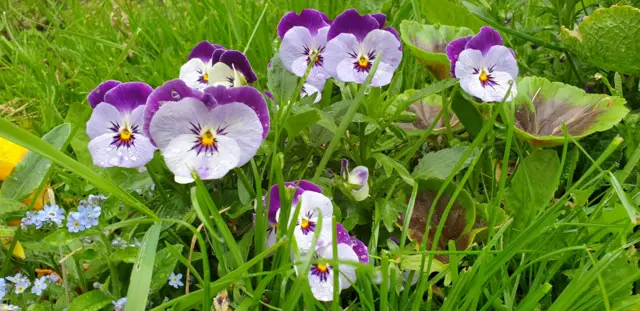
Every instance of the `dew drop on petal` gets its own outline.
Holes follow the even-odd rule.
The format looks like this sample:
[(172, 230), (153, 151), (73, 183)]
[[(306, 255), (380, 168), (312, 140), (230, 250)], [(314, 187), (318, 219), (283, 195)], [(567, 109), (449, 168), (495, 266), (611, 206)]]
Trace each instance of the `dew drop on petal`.
[(176, 99), (180, 99), (180, 96), (178, 92), (174, 90), (171, 91), (171, 95), (174, 99), (178, 100)]
[(113, 158), (109, 159), (109, 164), (115, 166), (119, 165), (120, 161), (120, 159), (118, 158)]

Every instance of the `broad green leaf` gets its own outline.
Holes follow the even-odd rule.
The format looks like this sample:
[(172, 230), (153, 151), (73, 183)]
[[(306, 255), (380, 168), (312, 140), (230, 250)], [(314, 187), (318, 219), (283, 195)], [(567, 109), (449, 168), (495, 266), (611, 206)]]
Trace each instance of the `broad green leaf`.
[(553, 82), (540, 77), (526, 77), (518, 82), (518, 93), (514, 101), (516, 109), (515, 114), (515, 133), (521, 138), (526, 140), (535, 145), (558, 145), (564, 142), (563, 122), (566, 126), (568, 134), (576, 138), (581, 138), (596, 132), (604, 131), (609, 129), (622, 120), (629, 111), (625, 106), (626, 102), (624, 98), (600, 94), (587, 94), (584, 90), (558, 82)]
[[(467, 146), (459, 146), (451, 148), (443, 149), (436, 152), (432, 152), (428, 153), (421, 158), (418, 164), (414, 169), (412, 176), (417, 179), (422, 179), (426, 180), (431, 178), (446, 179), (453, 171), (457, 163), (468, 148)], [(471, 163), (473, 156), (466, 160), (460, 169), (462, 170)]]
[(77, 161), (88, 166), (93, 166), (93, 161), (88, 149), (89, 139), (88, 135), (86, 133), (86, 123), (90, 118), (92, 110), (88, 103), (84, 102), (75, 102), (70, 106), (65, 119), (65, 122), (70, 124), (72, 129), (76, 133), (71, 137), (70, 144), (75, 154)]
[(318, 110), (313, 109), (296, 115), (291, 116), (286, 120), (284, 125), (289, 135), (290, 139), (294, 138), (299, 132), (317, 122), (323, 119)]
[(47, 310), (43, 304), (31, 304), (27, 309), (27, 311), (45, 311)]
[(123, 262), (131, 264), (136, 262), (136, 260), (138, 253), (138, 249), (134, 247), (124, 247), (126, 248), (121, 248), (114, 251), (110, 256), (110, 260), (115, 263), (119, 262)]
[(477, 17), (469, 12), (468, 10), (461, 6), (448, 0), (423, 0), (421, 3), (422, 13), (431, 24), (441, 24), (468, 28), (475, 32), (478, 32), (480, 28), (486, 24)]
[(558, 186), (555, 182), (560, 166), (560, 162), (556, 151), (538, 149), (524, 159), (519, 165), (512, 178), (510, 186), (505, 191), (506, 210), (511, 214), (514, 219), (513, 227), (517, 229), (522, 229), (526, 228), (536, 215), (537, 212), (545, 208), (550, 202)]
[(10, 199), (0, 197), (0, 218), (4, 218), (5, 215), (10, 214), (16, 212), (23, 211), (27, 209), (27, 206), (20, 202)]
[(474, 137), (479, 134), (483, 126), (484, 120), (482, 116), (473, 103), (469, 101), (466, 97), (462, 95), (462, 91), (458, 89), (458, 92), (455, 92), (454, 97), (451, 104), (451, 108), (464, 127), (466, 131)]
[[(29, 151), (23, 160), (18, 163), (12, 172), (3, 183), (0, 192), (1, 197), (12, 198), (20, 201), (25, 199), (35, 191), (40, 185), (45, 177), (48, 170), (52, 162), (36, 153)], [(69, 124), (62, 124), (53, 129), (42, 137), (45, 142), (59, 149), (64, 145), (69, 136), (71, 128)]]
[[(171, 252), (168, 248), (164, 248), (156, 253), (156, 256), (153, 271), (153, 275), (151, 281), (151, 289), (155, 292), (162, 288), (168, 281), (171, 274), (174, 270), (178, 261), (178, 258), (173, 256)], [(181, 252), (183, 245), (178, 245), (172, 246), (177, 252)]]
[[(444, 221), (442, 234), (439, 239), (436, 250), (447, 250), (449, 240), (455, 241), (457, 250), (466, 250), (471, 244), (475, 235), (470, 235), (475, 228), (479, 228), (481, 224), (476, 223), (476, 208), (475, 203), (469, 194), (464, 189), (459, 193), (445, 220), (443, 215), (452, 195), (455, 192), (457, 185), (450, 183), (438, 200), (435, 205), (432, 217), (428, 223), (430, 211), (438, 192), (443, 184), (443, 180), (432, 179), (419, 182), (419, 190), (409, 223), (407, 237), (412, 240), (417, 242), (416, 246), (420, 245), (423, 241), (425, 232), (427, 229), (427, 249), (431, 249), (433, 241), (439, 225), (441, 221)], [(450, 262), (447, 256), (435, 256), (438, 260), (444, 263)], [(398, 222), (398, 226), (402, 226), (405, 220), (405, 214), (401, 218)]]
[(125, 311), (132, 311), (145, 310), (147, 303), (156, 254), (156, 250), (161, 230), (161, 224), (155, 222), (147, 231), (141, 243), (137, 259), (133, 266), (130, 279), (127, 295), (127, 302), (125, 306)]
[[(416, 115), (415, 120), (411, 123), (397, 123), (398, 126), (406, 131), (419, 131), (428, 129), (433, 123), (443, 109), (443, 97), (438, 94), (432, 94), (409, 105), (406, 109)], [(448, 115), (450, 128), (454, 131), (462, 129), (462, 125), (454, 113), (449, 108)], [(432, 131), (435, 134), (446, 131), (445, 116), (443, 115), (435, 126)], [(406, 102), (407, 99), (412, 97), (418, 91), (414, 90), (408, 90), (396, 98), (396, 103)]]
[(640, 9), (629, 6), (614, 6), (599, 9), (589, 16), (585, 18), (576, 30), (570, 30), (563, 27), (561, 35), (565, 47), (582, 61), (591, 65), (605, 69), (633, 75), (640, 76), (640, 39)]
[(277, 103), (284, 104), (293, 94), (297, 86), (298, 77), (287, 71), (282, 62), (279, 55), (277, 54), (270, 60), (270, 65), (267, 70), (267, 85), (270, 91), (273, 95)]
[(391, 171), (394, 170), (398, 172), (400, 176), (407, 184), (411, 185), (415, 185), (415, 180), (411, 176), (405, 167), (399, 162), (381, 153), (376, 153), (372, 155), (377, 161), (384, 169), (387, 175), (390, 176)]
[(459, 28), (445, 25), (426, 25), (413, 21), (403, 20), (400, 25), (400, 31), (402, 40), (408, 45), (412, 52), (418, 59), (423, 64), (429, 68), (434, 73), (438, 79), (445, 79), (450, 77), (450, 63), (446, 55), (445, 50), (446, 46), (452, 41), (458, 38), (475, 35), (471, 29), (464, 27)]
[(388, 232), (393, 232), (397, 220), (400, 215), (400, 210), (404, 207), (396, 206), (399, 204), (392, 200), (378, 199), (375, 203), (375, 208), (380, 211), (382, 220), (384, 225)]
[[(106, 306), (110, 304), (112, 300), (103, 292), (99, 290), (94, 290), (83, 294), (77, 297), (72, 301), (67, 310), (70, 311), (95, 311), (102, 310)], [(145, 310), (143, 309), (137, 309), (140, 310)]]

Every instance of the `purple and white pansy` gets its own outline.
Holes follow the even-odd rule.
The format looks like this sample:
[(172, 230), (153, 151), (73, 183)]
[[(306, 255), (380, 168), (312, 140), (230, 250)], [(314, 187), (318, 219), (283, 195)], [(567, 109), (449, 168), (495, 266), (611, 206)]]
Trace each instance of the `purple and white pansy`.
[(328, 73), (338, 81), (345, 82), (363, 83), (377, 58), (381, 59), (370, 86), (379, 87), (390, 83), (394, 73), (401, 61), (402, 57), (401, 44), (394, 29), (389, 27), (383, 27), (386, 20), (384, 14), (366, 15), (361, 15), (354, 9), (349, 9), (342, 13), (332, 22), (327, 35), (328, 42), (323, 55), (323, 64)]
[(212, 44), (207, 41), (202, 41), (192, 50), (188, 58), (188, 62), (181, 67), (179, 77), (190, 87), (201, 91), (210, 86), (219, 86), (234, 87), (243, 86), (255, 82), (257, 78), (246, 56), (241, 52), (233, 50), (226, 50), (223, 46)]
[[(306, 253), (314, 249), (313, 240), (315, 232), (319, 231), (318, 241), (328, 244), (332, 243), (332, 227), (333, 205), (330, 199), (320, 193), (312, 191), (305, 191), (300, 196), (300, 209), (296, 219), (293, 210), (290, 213), (290, 223), (296, 225), (293, 232), (297, 243), (298, 248), (302, 253)], [(280, 210), (277, 211), (276, 219), (279, 219)]]
[(283, 16), (278, 25), (278, 34), (282, 41), (279, 51), (279, 55), (286, 69), (297, 76), (303, 77), (310, 63), (316, 55), (315, 62), (307, 78), (307, 94), (311, 94), (315, 91), (310, 89), (311, 87), (321, 90), (324, 85), (324, 81), (330, 77), (324, 66), (324, 53), (327, 43), (327, 35), (329, 31), (330, 22), (325, 14), (312, 9), (304, 9), (299, 15), (294, 12), (289, 12)]
[[(269, 206), (267, 210), (268, 223), (266, 244), (267, 248), (273, 246), (277, 240), (278, 218), (282, 202), (279, 192), (279, 186), (276, 184), (271, 187), (268, 200)], [(318, 186), (306, 180), (301, 180), (297, 182), (284, 182), (285, 190), (285, 194), (291, 203), (291, 210), (295, 209), (300, 200), (300, 196), (307, 191), (322, 193), (322, 189)], [(267, 200), (267, 196), (263, 200), (266, 208)]]
[(92, 114), (87, 124), (86, 131), (90, 139), (89, 148), (94, 164), (101, 167), (114, 167), (135, 168), (143, 166), (153, 158), (155, 147), (143, 132), (144, 124), (143, 114), (147, 99), (153, 90), (149, 85), (139, 82), (130, 82), (124, 83), (110, 80), (102, 83), (88, 95), (88, 100), (93, 110)]
[(201, 179), (206, 180), (223, 178), (231, 169), (245, 165), (255, 154), (268, 133), (270, 124), (267, 104), (262, 94), (254, 88), (248, 87), (228, 88), (224, 86), (208, 87), (201, 92), (192, 90), (184, 81), (177, 79), (167, 82), (162, 86), (153, 91), (149, 98), (144, 116), (144, 120), (150, 120), (145, 132), (152, 138), (152, 143), (161, 150), (168, 168), (174, 173), (176, 182), (189, 183), (194, 181), (190, 172), (195, 171)]
[[(446, 53), (451, 65), (451, 71), (452, 77), (460, 78), (460, 85), (465, 92), (485, 102), (496, 102), (501, 101), (506, 97), (506, 101), (511, 101), (517, 93), (515, 80), (518, 75), (518, 65), (513, 51), (504, 46), (500, 34), (492, 28), (484, 26), (477, 35), (457, 39), (451, 42), (446, 48)], [(511, 83), (514, 83), (508, 96), (507, 95)]]
[(347, 188), (351, 190), (350, 195), (357, 201), (362, 201), (366, 199), (369, 195), (369, 187), (368, 182), (369, 172), (367, 167), (363, 166), (356, 166), (353, 170), (349, 171), (349, 162), (347, 159), (343, 159), (341, 163), (341, 173), (343, 180), (347, 183)]

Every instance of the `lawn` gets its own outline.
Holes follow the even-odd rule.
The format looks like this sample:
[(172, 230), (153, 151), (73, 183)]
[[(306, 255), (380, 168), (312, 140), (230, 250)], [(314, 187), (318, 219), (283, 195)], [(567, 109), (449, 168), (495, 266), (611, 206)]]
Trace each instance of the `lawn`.
[(1, 311), (28, 310), (486, 310), (619, 311), (640, 309), (639, 281), (640, 205), (640, 2), (636, 0), (350, 0), (88, 1), (0, 0), (0, 288)]

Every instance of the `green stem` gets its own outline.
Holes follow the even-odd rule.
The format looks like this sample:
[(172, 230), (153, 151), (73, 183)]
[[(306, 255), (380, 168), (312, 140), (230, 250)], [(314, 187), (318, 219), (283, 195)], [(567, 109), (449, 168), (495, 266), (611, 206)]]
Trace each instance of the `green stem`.
[[(116, 267), (111, 259), (111, 255), (112, 249), (111, 244), (107, 236), (103, 233), (100, 235), (106, 250), (107, 250), (107, 256), (106, 260), (110, 271), (113, 294), (116, 297), (121, 297), (120, 295), (121, 291), (120, 282), (118, 278), (118, 275)], [(78, 273), (80, 274), (81, 269)]]

